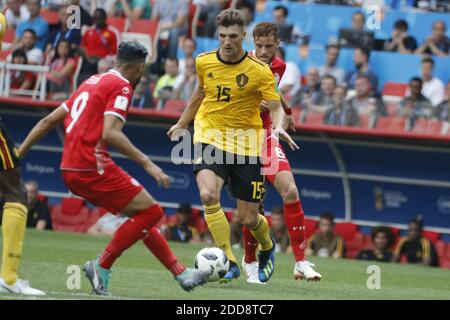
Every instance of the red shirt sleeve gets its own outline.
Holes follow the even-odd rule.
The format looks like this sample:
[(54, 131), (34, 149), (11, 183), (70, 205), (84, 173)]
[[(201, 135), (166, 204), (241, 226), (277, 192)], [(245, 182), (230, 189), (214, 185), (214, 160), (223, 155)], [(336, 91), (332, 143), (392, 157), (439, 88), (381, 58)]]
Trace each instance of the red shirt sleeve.
[(114, 115), (120, 119), (125, 123), (128, 113), (129, 109), (131, 105), (132, 99), (133, 94), (131, 86), (122, 82), (113, 89), (109, 95), (106, 105), (104, 114), (110, 114)]

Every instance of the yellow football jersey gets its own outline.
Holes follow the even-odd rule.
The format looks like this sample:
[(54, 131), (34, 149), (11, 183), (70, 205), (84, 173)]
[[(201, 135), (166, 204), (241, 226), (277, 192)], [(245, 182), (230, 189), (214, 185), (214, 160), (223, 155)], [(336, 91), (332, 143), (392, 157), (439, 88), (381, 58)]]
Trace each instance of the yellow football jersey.
[(240, 61), (233, 63), (226, 62), (221, 59), (217, 50), (199, 55), (196, 60), (196, 67), (200, 85), (204, 90), (205, 96), (196, 116), (194, 126), (194, 143), (200, 142), (213, 145), (220, 149), (234, 154), (246, 156), (260, 156), (262, 143), (264, 136), (260, 114), (260, 106), (261, 100), (280, 100), (274, 76), (267, 64), (247, 53)]
[(7, 25), (6, 16), (5, 18), (4, 14), (0, 12), (0, 50), (1, 50), (3, 38), (6, 31)]

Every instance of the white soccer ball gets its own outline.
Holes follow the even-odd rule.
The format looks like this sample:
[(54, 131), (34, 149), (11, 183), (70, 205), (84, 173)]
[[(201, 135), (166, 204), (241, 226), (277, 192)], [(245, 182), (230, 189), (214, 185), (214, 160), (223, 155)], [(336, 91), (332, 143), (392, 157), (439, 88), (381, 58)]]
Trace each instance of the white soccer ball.
[(210, 282), (214, 282), (224, 277), (227, 272), (229, 268), (229, 260), (225, 253), (222, 249), (215, 247), (210, 248), (204, 248), (198, 252), (195, 258), (194, 265), (196, 269), (202, 270), (210, 272), (208, 280)]

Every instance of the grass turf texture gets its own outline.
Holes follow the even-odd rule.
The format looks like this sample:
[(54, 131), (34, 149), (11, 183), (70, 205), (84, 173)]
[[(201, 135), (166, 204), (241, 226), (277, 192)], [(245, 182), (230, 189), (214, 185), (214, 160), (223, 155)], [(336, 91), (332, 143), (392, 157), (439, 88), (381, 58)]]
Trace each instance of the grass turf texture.
[[(315, 299), (450, 299), (450, 270), (408, 265), (402, 265), (378, 263), (381, 269), (381, 290), (369, 290), (366, 285), (369, 275), (366, 271), (368, 266), (375, 263), (350, 260), (337, 260), (322, 258), (310, 258), (324, 278), (318, 283), (311, 283), (293, 280), (293, 256), (285, 254), (277, 254), (275, 274), (266, 285), (248, 284), (243, 276), (229, 284), (209, 283), (202, 287), (197, 288), (191, 293), (184, 292), (170, 274), (149, 252), (142, 243), (138, 243), (119, 258), (113, 268), (113, 275), (110, 287), (112, 297), (103, 299), (230, 299), (240, 300), (251, 299), (255, 300), (274, 299), (299, 299), (304, 300)], [(96, 299), (100, 297), (92, 295), (90, 286), (82, 271), (81, 276), (81, 290), (69, 290), (66, 285), (68, 277), (67, 270), (69, 265), (81, 266), (84, 262), (97, 256), (110, 239), (106, 237), (93, 237), (88, 235), (27, 230), (19, 277), (32, 281), (32, 286), (48, 292), (44, 299)], [(172, 248), (182, 263), (192, 267), (195, 254), (204, 246), (170, 243)], [(10, 294), (0, 293), (0, 299), (26, 298)], [(242, 251), (235, 250), (239, 260), (242, 256)]]

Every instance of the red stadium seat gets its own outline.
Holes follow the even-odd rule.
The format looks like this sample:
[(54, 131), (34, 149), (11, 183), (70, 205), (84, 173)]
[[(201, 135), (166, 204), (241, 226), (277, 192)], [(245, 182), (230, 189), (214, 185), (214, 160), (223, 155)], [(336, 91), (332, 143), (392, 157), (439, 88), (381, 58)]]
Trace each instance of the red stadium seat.
[(89, 209), (83, 205), (85, 204), (84, 200), (74, 198), (69, 198), (67, 199), (63, 199), (62, 204), (54, 206), (51, 212), (51, 217), (54, 230), (58, 231), (77, 232), (81, 232), (81, 233), (86, 231), (87, 222), (89, 218)]
[(50, 25), (58, 24), (59, 20), (59, 13), (56, 11), (49, 10), (45, 9), (41, 9), (40, 14), (40, 16), (46, 20)]
[(3, 40), (1, 40), (5, 43), (12, 43), (14, 41), (16, 34), (16, 30), (13, 28), (7, 28), (4, 34)]
[(360, 127), (368, 129), (370, 125), (370, 117), (365, 115), (360, 115), (359, 117)]
[(305, 229), (305, 237), (307, 238), (311, 237), (311, 235), (315, 233), (318, 225), (318, 221), (316, 220), (306, 218), (304, 219)]
[(373, 249), (374, 247), (372, 240), (372, 238), (370, 234), (364, 237), (364, 242), (363, 249)]
[(345, 257), (351, 259), (355, 258), (358, 253), (364, 248), (365, 243), (365, 239), (364, 235), (360, 232), (356, 232), (350, 240), (346, 240), (345, 243), (346, 249), (346, 253)]
[(353, 223), (349, 222), (342, 222), (336, 224), (335, 229), (336, 234), (340, 235), (346, 242), (351, 241), (357, 232), (359, 228), (359, 226)]
[(439, 258), (440, 263), (445, 260), (445, 256), (447, 247), (447, 243), (441, 240), (437, 241), (434, 244), (436, 251), (437, 254)]
[(7, 57), (13, 52), (10, 50), (1, 50), (0, 53), (0, 61), (6, 61)]
[(377, 122), (376, 127), (377, 130), (390, 131), (405, 131), (406, 125), (406, 119), (401, 117), (380, 117)]
[(304, 123), (310, 125), (322, 125), (323, 117), (324, 115), (321, 113), (312, 112), (308, 112), (306, 115)]
[(440, 233), (432, 231), (426, 230), (423, 231), (423, 236), (428, 239), (434, 244), (440, 239), (441, 235)]
[(427, 133), (434, 134), (438, 135), (441, 134), (444, 124), (444, 122), (440, 121), (421, 119), (417, 119), (412, 130), (413, 132), (422, 133)]
[(122, 17), (108, 17), (107, 22), (107, 24), (114, 27), (121, 33), (126, 31), (126, 19)]
[(141, 19), (136, 19), (132, 21), (131, 21), (130, 25), (127, 31), (127, 32), (142, 33), (150, 35), (151, 38), (154, 39), (158, 29), (158, 22), (153, 20)]
[(163, 111), (171, 112), (182, 113), (186, 106), (186, 102), (183, 100), (167, 100), (164, 106)]
[(445, 254), (440, 261), (440, 265), (441, 267), (450, 269), (450, 243), (447, 243), (446, 245)]
[(405, 96), (408, 89), (408, 85), (403, 83), (389, 82), (389, 81), (385, 83), (382, 94), (384, 96), (392, 96), (403, 97)]

